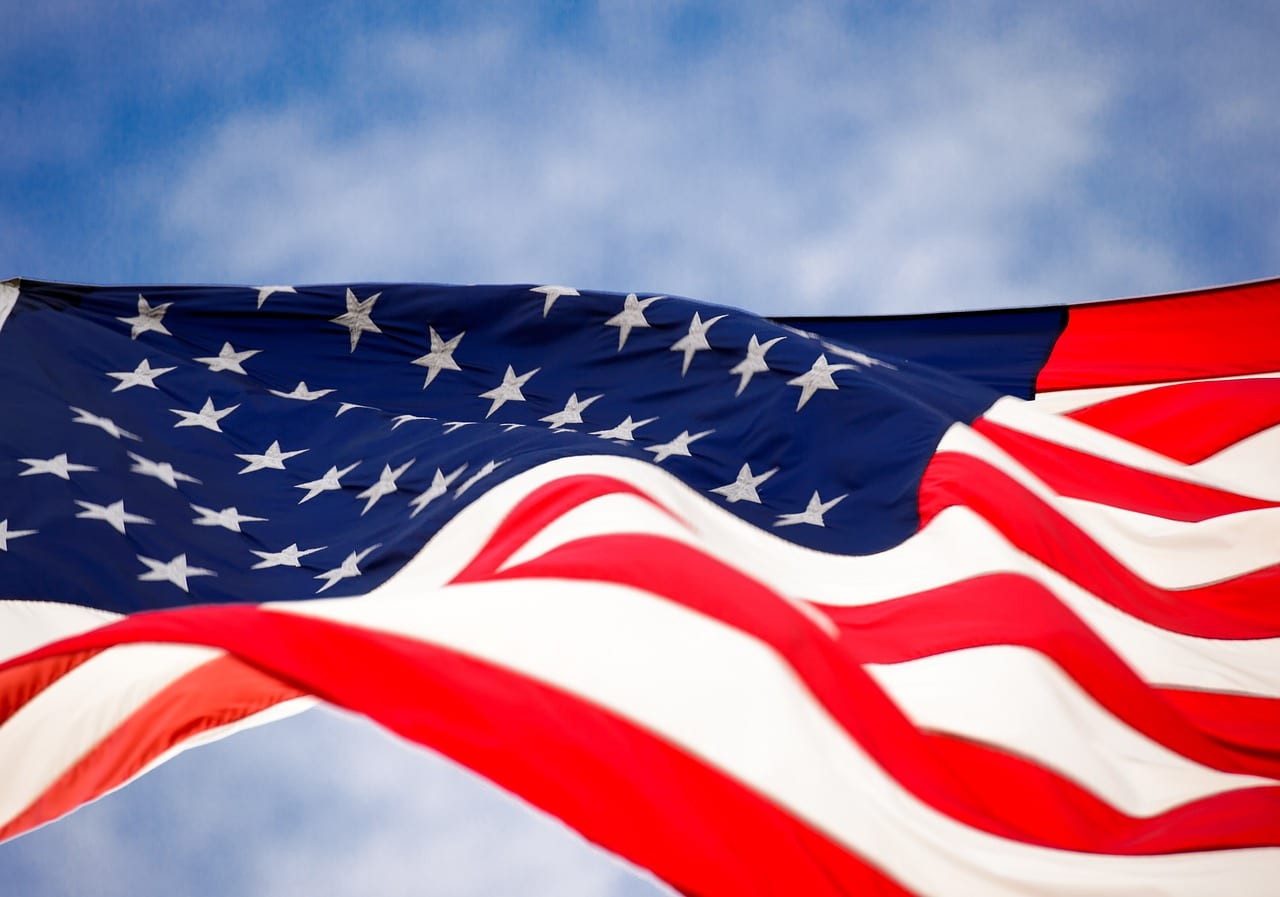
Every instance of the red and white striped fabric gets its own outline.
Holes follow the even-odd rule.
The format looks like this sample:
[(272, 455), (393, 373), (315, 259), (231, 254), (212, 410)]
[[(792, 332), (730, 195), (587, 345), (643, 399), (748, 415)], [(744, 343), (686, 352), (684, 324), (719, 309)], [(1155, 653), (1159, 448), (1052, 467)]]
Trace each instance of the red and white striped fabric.
[[(1002, 398), (975, 425), (951, 427), (920, 483), (920, 531), (897, 547), (867, 557), (820, 554), (745, 523), (657, 466), (617, 456), (562, 457), (501, 483), (461, 512), (395, 577), (364, 597), (190, 608), (119, 617), (68, 605), (0, 601), (0, 837), (18, 835), (118, 786), (177, 751), (321, 700), (359, 712), (478, 771), (690, 895), (1136, 895), (1270, 897), (1280, 878), (1280, 304), (1273, 286), (1073, 309), (1030, 401)], [(1099, 356), (1122, 361), (1099, 373)]]

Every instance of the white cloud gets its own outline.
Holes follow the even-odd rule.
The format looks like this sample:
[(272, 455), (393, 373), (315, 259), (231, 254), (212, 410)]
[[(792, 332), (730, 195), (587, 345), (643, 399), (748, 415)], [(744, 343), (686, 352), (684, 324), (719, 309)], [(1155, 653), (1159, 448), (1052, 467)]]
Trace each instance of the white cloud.
[(542, 45), (519, 25), (445, 35), (387, 35), (355, 45), (339, 93), (273, 109), (250, 109), (229, 117), (183, 167), (163, 223), (183, 252), (177, 267), (197, 280), (405, 280), (566, 282), (593, 288), (674, 292), (775, 312), (860, 312), (1042, 303), (1183, 284), (1188, 276), (1172, 253), (1083, 199), (1085, 175), (1109, 150), (1103, 123), (1118, 89), (1053, 22), (1027, 22), (995, 31), (941, 19), (916, 29), (911, 56), (886, 66), (886, 50), (808, 9), (773, 23), (770, 41), (740, 34), (682, 61), (661, 45), (646, 69), (644, 48), (632, 47), (614, 67), (593, 65), (590, 48)]
[[(301, 823), (293, 832), (274, 829), (270, 848), (251, 859), (249, 894), (267, 897), (288, 894), (454, 895), (508, 894), (591, 897), (605, 893), (625, 874), (617, 861), (591, 849), (554, 820), (518, 809), (516, 801), (444, 760), (374, 729), (369, 723), (347, 717), (323, 721), (312, 729), (323, 736), (323, 762), (318, 765), (311, 750), (292, 760), (311, 769), (312, 780), (300, 785), (319, 794), (332, 793), (335, 817), (318, 827)], [(316, 828), (322, 829), (323, 849), (317, 849)]]

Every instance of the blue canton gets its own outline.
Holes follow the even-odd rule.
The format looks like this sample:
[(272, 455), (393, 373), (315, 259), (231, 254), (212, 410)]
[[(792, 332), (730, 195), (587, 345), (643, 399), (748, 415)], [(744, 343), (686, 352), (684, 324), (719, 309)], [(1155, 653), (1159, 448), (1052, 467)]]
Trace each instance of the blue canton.
[(365, 593), (401, 568), (449, 518), (501, 480), (566, 455), (615, 454), (658, 464), (736, 515), (783, 538), (822, 551), (865, 554), (889, 548), (916, 532), (916, 486), (944, 431), (956, 421), (970, 422), (997, 394), (906, 358), (876, 354), (734, 309), (668, 296), (592, 292), (554, 286), (341, 285), (301, 287), (83, 287), (24, 281), (0, 333), (0, 522), (0, 569), (9, 597), (85, 603), (124, 612), (194, 603), (280, 600)]

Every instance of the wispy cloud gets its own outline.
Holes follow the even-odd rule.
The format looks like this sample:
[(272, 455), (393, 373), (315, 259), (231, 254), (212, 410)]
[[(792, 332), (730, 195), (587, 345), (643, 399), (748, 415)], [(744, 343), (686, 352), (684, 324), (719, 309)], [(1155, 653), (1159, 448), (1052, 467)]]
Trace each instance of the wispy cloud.
[(242, 0), (194, 18), (139, 0), (101, 11), (27, 11), (13, 25), (24, 52), (0, 63), (0, 124), (13, 138), (0, 151), (0, 213), (22, 224), (0, 250), (9, 273), (96, 280), (328, 280), (565, 281), (584, 286), (682, 293), (770, 311), (874, 311), (1057, 301), (1169, 289), (1272, 274), (1280, 229), (1280, 176), (1272, 162), (1280, 88), (1268, 72), (1267, 38), (1280, 22), (1268, 4), (1238, 4), (1230, 17), (1189, 9), (1153, 14), (1088, 3), (1057, 10), (988, 2), (957, 11), (892, 11), (870, 4), (603, 3), (570, 11), (505, 3), (281, 10)]
[(1189, 274), (1171, 249), (1132, 231), (1104, 205), (1084, 201), (1090, 176), (1112, 150), (1106, 125), (1123, 85), (1053, 20), (974, 29), (945, 18), (917, 26), (907, 54), (803, 7), (770, 23), (769, 39), (734, 31), (674, 63), (665, 44), (647, 69), (642, 48), (633, 46), (616, 68), (592, 63), (592, 46), (541, 45), (537, 33), (507, 26), (431, 35), (378, 34), (352, 47), (338, 92), (229, 116), (180, 169), (163, 221), (181, 255), (178, 267), (196, 278), (400, 279), (569, 282), (591, 287), (679, 292), (772, 311), (875, 311), (1045, 302), (1184, 283)]

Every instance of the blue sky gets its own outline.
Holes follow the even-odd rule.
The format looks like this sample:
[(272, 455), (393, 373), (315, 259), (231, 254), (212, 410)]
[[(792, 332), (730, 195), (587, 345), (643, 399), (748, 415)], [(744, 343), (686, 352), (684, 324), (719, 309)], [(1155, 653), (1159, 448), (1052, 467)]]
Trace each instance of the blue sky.
[[(1270, 2), (1220, 4), (628, 3), (349, 3), (94, 3), (59, 0), (7, 2), (0, 75), (0, 275), (87, 282), (287, 283), (357, 281), (534, 282), (687, 295), (776, 314), (892, 312), (1041, 304), (1160, 292), (1280, 275), (1280, 85), (1271, 62), (1280, 16)], [(437, 759), (347, 717), (318, 712), (184, 755), (130, 787), (61, 822), (0, 848), (0, 878), (25, 895), (207, 894), (644, 895), (656, 888), (566, 832)]]

